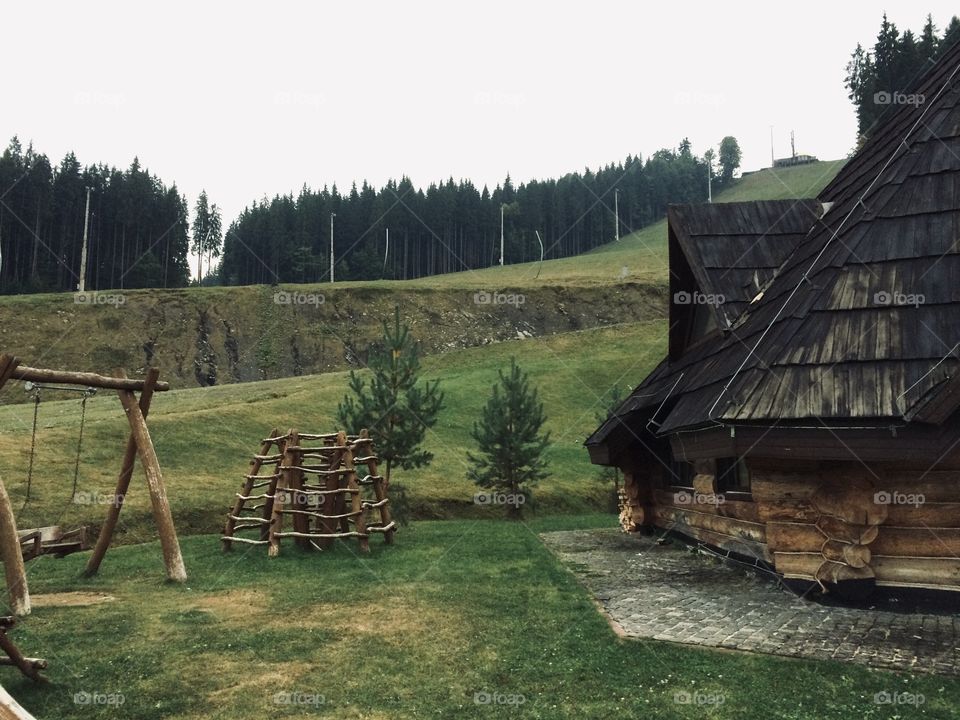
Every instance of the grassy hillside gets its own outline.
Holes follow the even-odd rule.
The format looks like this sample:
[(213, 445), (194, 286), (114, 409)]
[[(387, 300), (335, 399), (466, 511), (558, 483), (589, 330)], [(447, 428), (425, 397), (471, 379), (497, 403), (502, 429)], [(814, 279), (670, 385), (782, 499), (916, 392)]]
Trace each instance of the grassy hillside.
[[(498, 512), (472, 505), (475, 488), (466, 479), (465, 451), (474, 445), (469, 434), (499, 370), (515, 355), (540, 389), (554, 443), (549, 453), (551, 478), (535, 493), (543, 511), (576, 512), (603, 507), (605, 496), (581, 444), (596, 424), (596, 415), (608, 404), (605, 395), (613, 386), (632, 387), (658, 362), (665, 350), (662, 320), (525, 340), (519, 340), (435, 355), (424, 362), (428, 378), (440, 378), (447, 399), (437, 427), (428, 435), (428, 447), (436, 456), (430, 468), (398, 474), (396, 480), (406, 485), (419, 517), (474, 516)], [(271, 428), (332, 431), (337, 403), (347, 390), (346, 372), (237, 385), (173, 391), (155, 396), (149, 424), (169, 489), (173, 511), (184, 532), (217, 532), (251, 455)], [(99, 524), (105, 507), (71, 502), (79, 416), (79, 400), (42, 403), (32, 501), (20, 515), (20, 526)], [(128, 430), (116, 394), (104, 392), (89, 401), (78, 488), (82, 499), (111, 494)], [(0, 475), (18, 508), (25, 499), (33, 405), (0, 405)], [(128, 542), (149, 538), (149, 505), (139, 472), (123, 516)], [(12, 384), (0, 393), (1, 401), (23, 390)]]
[[(175, 387), (196, 387), (327, 372), (363, 366), (367, 346), (380, 335), (380, 320), (398, 303), (428, 355), (525, 336), (540, 336), (664, 317), (667, 270), (666, 225), (662, 221), (578, 257), (451, 274), (405, 282), (340, 283), (329, 285), (124, 291), (122, 304), (76, 304), (71, 294), (0, 297), (0, 351), (16, 353), (27, 364), (106, 372), (119, 365), (132, 375), (142, 374), (146, 366), (155, 365)], [(835, 162), (752, 174), (717, 196), (717, 201), (815, 195), (840, 166)], [(477, 292), (522, 294), (523, 304), (478, 304)], [(282, 290), (315, 301), (302, 304), (277, 304), (275, 294)], [(26, 400), (21, 396), (7, 397), (5, 402)]]

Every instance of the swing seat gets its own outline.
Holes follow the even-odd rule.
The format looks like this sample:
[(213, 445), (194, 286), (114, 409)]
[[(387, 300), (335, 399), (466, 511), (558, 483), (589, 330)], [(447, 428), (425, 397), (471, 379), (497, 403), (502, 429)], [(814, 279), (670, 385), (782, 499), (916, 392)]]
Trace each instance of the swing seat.
[(89, 549), (86, 526), (65, 532), (60, 526), (48, 526), (23, 530), (18, 532), (24, 560), (28, 561), (42, 555), (51, 554), (59, 558), (77, 552)]

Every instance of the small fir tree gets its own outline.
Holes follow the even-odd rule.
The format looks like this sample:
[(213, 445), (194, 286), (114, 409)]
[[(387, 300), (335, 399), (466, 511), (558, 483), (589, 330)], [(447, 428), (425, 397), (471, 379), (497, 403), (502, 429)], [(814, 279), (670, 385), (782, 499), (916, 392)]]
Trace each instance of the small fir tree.
[(479, 421), (475, 423), (471, 435), (478, 444), (479, 454), (468, 453), (467, 457), (472, 466), (467, 475), (479, 486), (507, 494), (508, 517), (521, 519), (523, 505), (538, 481), (546, 476), (547, 463), (543, 456), (549, 444), (549, 433), (540, 433), (546, 418), (536, 388), (531, 387), (527, 376), (512, 357), (509, 372), (499, 371), (499, 383), (495, 384)]

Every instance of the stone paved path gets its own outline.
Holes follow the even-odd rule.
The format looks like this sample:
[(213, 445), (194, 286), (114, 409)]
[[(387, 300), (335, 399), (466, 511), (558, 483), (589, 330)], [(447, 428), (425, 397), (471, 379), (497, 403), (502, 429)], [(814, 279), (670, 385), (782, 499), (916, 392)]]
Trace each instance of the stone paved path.
[(657, 545), (654, 538), (629, 536), (615, 529), (545, 532), (541, 539), (583, 582), (601, 605), (616, 630), (626, 636), (811, 659), (830, 659), (860, 663), (880, 668), (960, 675), (960, 614), (917, 614), (865, 609), (831, 607), (797, 598), (772, 580), (746, 568), (738, 568), (672, 544)]

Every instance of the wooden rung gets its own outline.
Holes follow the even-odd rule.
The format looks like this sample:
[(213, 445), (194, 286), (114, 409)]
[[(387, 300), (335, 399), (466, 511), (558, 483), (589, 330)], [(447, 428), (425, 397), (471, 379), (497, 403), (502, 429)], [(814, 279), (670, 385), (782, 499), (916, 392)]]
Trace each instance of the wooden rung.
[(284, 493), (322, 496), (327, 495), (350, 493), (360, 493), (359, 489), (355, 488), (338, 488), (340, 489), (326, 490), (291, 489), (278, 490), (278, 493)]
[(347, 474), (355, 471), (346, 469), (331, 470), (308, 466), (283, 466), (282, 469), (287, 470), (294, 470), (301, 471), (306, 473), (322, 475), (340, 475)]
[(254, 460), (258, 460), (262, 462), (276, 462), (281, 460), (283, 456), (282, 454), (277, 454), (273, 455), (254, 455), (253, 458)]
[(262, 529), (262, 525), (258, 523), (254, 523), (238, 523), (234, 525), (233, 530), (234, 532), (242, 530), (258, 529)]
[[(250, 523), (250, 527), (256, 526), (259, 524), (270, 524), (270, 520), (246, 516), (239, 516), (231, 514), (230, 513), (229, 518), (239, 522), (241, 521)], [(235, 529), (239, 527), (235, 525)]]
[(287, 440), (289, 437), (289, 435), (284, 435), (280, 436), (261, 439), (261, 444), (272, 443), (278, 443)]
[(322, 519), (339, 519), (353, 517), (362, 514), (362, 510), (342, 514), (332, 515), (323, 514), (310, 511), (287, 509), (279, 511), (284, 514), (294, 514), (305, 515)]
[(377, 532), (384, 533), (395, 529), (395, 522), (391, 521), (390, 523), (384, 526), (368, 525), (366, 529), (369, 532)]
[(264, 499), (273, 499), (275, 495), (267, 493), (255, 495), (243, 495), (239, 493), (236, 493), (235, 496), (240, 499), (244, 501)]
[(276, 479), (280, 477), (280, 473), (276, 473), (271, 475), (248, 475), (243, 476), (248, 480), (268, 480)]
[(264, 545), (269, 544), (269, 540), (254, 540), (245, 538), (228, 536), (222, 536), (221, 540), (236, 542), (254, 545)]
[(294, 531), (288, 531), (290, 532), (275, 533), (275, 537), (281, 538), (286, 537), (320, 539), (333, 538), (356, 537), (362, 538), (369, 536), (365, 533), (359, 533), (354, 531), (334, 533), (302, 533)]
[(383, 480), (383, 477), (379, 475), (372, 475), (368, 474), (356, 482), (361, 485), (369, 485), (374, 484)]
[(324, 433), (320, 434), (302, 433), (298, 433), (299, 439), (314, 440), (320, 440), (335, 439), (339, 433)]
[(251, 489), (255, 489), (269, 486), (274, 483), (271, 479), (266, 481), (258, 482), (251, 484)]
[(378, 508), (383, 506), (389, 503), (389, 498), (385, 498), (376, 502), (372, 501), (363, 501), (362, 503), (363, 507), (368, 508)]
[(372, 438), (366, 438), (352, 437), (349, 438), (351, 446), (369, 445), (374, 442)]
[(364, 464), (372, 462), (379, 462), (379, 457), (371, 455), (370, 456), (366, 456), (354, 458), (354, 463), (364, 463)]

